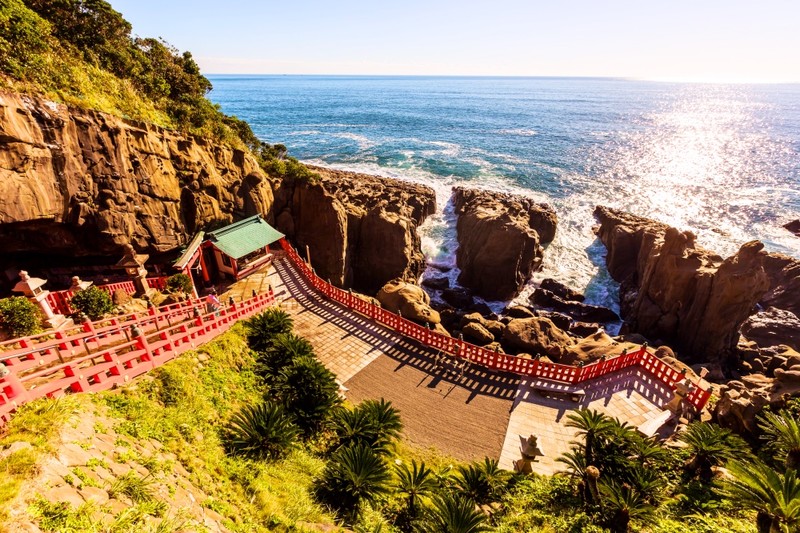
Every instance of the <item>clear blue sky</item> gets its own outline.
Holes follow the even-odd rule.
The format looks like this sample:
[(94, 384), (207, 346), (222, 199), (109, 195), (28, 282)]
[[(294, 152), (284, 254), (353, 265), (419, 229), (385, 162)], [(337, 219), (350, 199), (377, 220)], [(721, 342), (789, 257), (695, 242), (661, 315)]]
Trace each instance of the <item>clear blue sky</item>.
[(327, 1), (297, 0), (267, 1), (249, 0), (109, 0), (133, 25), (135, 35), (163, 38), (179, 49), (191, 51), (205, 73), (326, 74), (381, 74), (618, 76), (653, 79), (717, 81), (800, 81), (800, 0), (519, 0), (478, 1), (474, 0), (405, 0), (398, 2), (354, 0)]

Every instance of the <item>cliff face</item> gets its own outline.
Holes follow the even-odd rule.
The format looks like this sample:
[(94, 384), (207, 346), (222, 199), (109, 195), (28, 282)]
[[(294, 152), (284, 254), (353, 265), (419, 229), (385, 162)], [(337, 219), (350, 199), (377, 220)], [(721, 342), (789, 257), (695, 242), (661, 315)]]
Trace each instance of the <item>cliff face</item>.
[(389, 280), (397, 278), (416, 281), (424, 269), (424, 260), (417, 228), (435, 209), (435, 192), (430, 188), (422, 185), (366, 175), (321, 168), (313, 168), (322, 178), (320, 184), (282, 183), (276, 191), (275, 213), (277, 227), (299, 245), (302, 254), (308, 245), (311, 253), (311, 261), (320, 276), (340, 286), (354, 288), (361, 292), (374, 294)]
[(0, 269), (25, 266), (33, 257), (59, 258), (54, 262), (65, 263), (88, 256), (111, 265), (121, 256), (122, 245), (131, 242), (137, 251), (153, 254), (172, 251), (186, 243), (197, 230), (215, 228), (258, 212), (292, 239), (304, 253), (307, 244), (318, 272), (338, 285), (376, 292), (390, 278), (419, 276), (424, 263), (416, 228), (435, 209), (435, 193), (427, 187), (363, 175), (317, 169), (323, 178), (319, 184), (276, 180), (265, 174), (250, 154), (202, 139), (94, 111), (69, 107), (26, 95), (0, 94), (0, 250)]
[(458, 280), (460, 284), (473, 290), (482, 297), (493, 300), (502, 300), (514, 297), (531, 277), (532, 273), (540, 268), (543, 253), (541, 245), (552, 241), (555, 235), (557, 220), (555, 212), (547, 205), (537, 204), (528, 198), (509, 194), (456, 187), (453, 191), (453, 199), (457, 220), (457, 237), (459, 245), (456, 257), (458, 266), (461, 270)]
[(273, 202), (271, 184), (253, 158), (243, 152), (146, 124), (129, 121), (94, 111), (73, 108), (21, 95), (1, 94), (0, 99), (0, 247), (10, 253), (45, 251), (68, 256), (118, 254), (121, 245), (130, 242), (140, 251), (163, 252), (180, 246), (198, 229), (232, 222), (234, 218), (267, 212)]
[(791, 310), (797, 308), (798, 284), (800, 280), (800, 262), (784, 256), (764, 252), (762, 243), (755, 241), (744, 244), (737, 253), (726, 259), (697, 246), (694, 235), (651, 220), (604, 207), (597, 207), (595, 214), (599, 221), (598, 236), (607, 248), (607, 266), (612, 277), (621, 283), (620, 297), (622, 314), (631, 328), (652, 338), (674, 342), (690, 357), (698, 361), (721, 361), (734, 352), (739, 338), (739, 327), (754, 311), (757, 304)]

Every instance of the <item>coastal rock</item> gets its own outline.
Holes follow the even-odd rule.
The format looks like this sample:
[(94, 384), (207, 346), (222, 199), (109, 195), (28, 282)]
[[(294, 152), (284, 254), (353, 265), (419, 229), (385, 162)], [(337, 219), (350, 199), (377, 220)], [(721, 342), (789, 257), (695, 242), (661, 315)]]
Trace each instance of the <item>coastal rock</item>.
[(586, 322), (598, 322), (602, 323), (615, 322), (619, 320), (619, 316), (614, 312), (607, 308), (583, 303), (579, 301), (567, 301), (546, 289), (542, 288), (537, 288), (532, 294), (529, 299), (531, 303), (535, 305), (552, 309), (557, 312), (570, 316), (574, 320)]
[(621, 283), (620, 296), (622, 311), (630, 330), (667, 341), (695, 360), (725, 361), (734, 353), (739, 336), (738, 329), (770, 287), (770, 280), (763, 266), (767, 257), (760, 242), (745, 243), (737, 253), (726, 260), (697, 246), (694, 235), (653, 221), (604, 207), (597, 207), (595, 214), (601, 223), (596, 233), (608, 249), (607, 262), (610, 274)]
[(268, 212), (273, 202), (271, 183), (252, 156), (242, 151), (153, 125), (121, 118), (95, 111), (58, 104), (33, 96), (4, 93), (0, 96), (0, 220), (0, 245), (5, 260), (28, 259), (32, 262), (36, 254), (45, 254), (50, 262), (59, 256), (69, 263), (74, 257), (121, 256), (122, 246), (130, 241), (138, 251), (154, 254), (175, 249), (186, 242), (196, 230), (220, 226), (250, 215)]
[(429, 187), (403, 181), (316, 167), (309, 167), (321, 177), (318, 183), (283, 181), (276, 186), (274, 210), (288, 215), (276, 218), (277, 227), (295, 241), (302, 252), (308, 245), (312, 264), (322, 278), (329, 279), (335, 285), (374, 295), (389, 280), (399, 278), (409, 281), (417, 280), (426, 267), (417, 228), (435, 209), (435, 192)]
[(485, 345), (495, 341), (495, 336), (479, 323), (475, 322), (470, 322), (463, 327), (461, 331), (466, 341), (468, 341), (478, 345)]
[(473, 306), (474, 302), (471, 291), (467, 289), (458, 287), (454, 287), (443, 290), (441, 296), (444, 301), (456, 308), (464, 310), (469, 309)]
[(512, 305), (505, 309), (504, 313), (509, 317), (516, 318), (529, 318), (537, 316), (533, 311), (526, 307), (521, 305)]
[(446, 289), (450, 287), (450, 283), (449, 279), (445, 276), (430, 276), (423, 279), (421, 283), (423, 286), (435, 290), (441, 290)]
[(541, 265), (542, 251), (541, 244), (548, 243), (554, 238), (557, 221), (555, 213), (549, 206), (538, 204), (525, 197), (501, 193), (456, 187), (453, 191), (453, 201), (457, 219), (457, 236), (459, 245), (456, 255), (457, 264), (461, 271), (458, 280), (460, 284), (473, 290), (477, 295), (490, 300), (501, 300), (513, 298)]
[(559, 363), (573, 365), (580, 363), (587, 364), (605, 357), (607, 358), (619, 355), (623, 350), (628, 351), (638, 350), (640, 346), (633, 343), (620, 342), (607, 334), (601, 330), (580, 340), (574, 344), (567, 347), (566, 352), (559, 361)]
[(583, 294), (570, 288), (564, 284), (550, 278), (545, 278), (540, 283), (539, 287), (557, 296), (561, 299), (567, 301), (583, 302), (585, 298)]
[(800, 237), (800, 219), (796, 219), (784, 225), (783, 227), (788, 230), (795, 235), (799, 237)]
[(441, 320), (439, 313), (430, 307), (430, 298), (422, 288), (398, 278), (385, 284), (377, 294), (377, 299), (386, 310), (395, 313), (399, 313), (405, 318), (421, 324), (439, 324)]
[(771, 307), (750, 316), (740, 328), (741, 334), (749, 340), (754, 342), (760, 347), (766, 347), (784, 344), (800, 351), (800, 319), (792, 312)]
[(501, 341), (507, 352), (514, 353), (523, 352), (541, 355), (545, 354), (557, 362), (568, 353), (568, 349), (575, 343), (568, 334), (559, 328), (549, 319), (540, 317), (524, 319), (513, 319), (507, 326), (503, 334)]

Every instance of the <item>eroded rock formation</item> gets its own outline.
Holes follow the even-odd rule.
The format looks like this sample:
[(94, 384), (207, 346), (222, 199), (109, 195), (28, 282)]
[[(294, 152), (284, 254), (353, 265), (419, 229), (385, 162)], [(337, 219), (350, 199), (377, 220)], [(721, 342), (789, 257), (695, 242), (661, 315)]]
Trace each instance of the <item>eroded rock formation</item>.
[(314, 169), (323, 177), (318, 184), (275, 179), (264, 173), (251, 154), (200, 138), (90, 110), (75, 108), (24, 95), (0, 93), (0, 250), (0, 269), (35, 263), (38, 257), (42, 273), (52, 264), (66, 265), (94, 258), (97, 264), (113, 264), (119, 257), (123, 245), (129, 242), (152, 257), (178, 249), (198, 230), (215, 228), (258, 212), (292, 239), (304, 255), (306, 244), (318, 273), (338, 285), (373, 293), (393, 277), (417, 278), (424, 264), (416, 228), (435, 208), (435, 194), (430, 188), (400, 181), (324, 169)]
[(541, 244), (549, 243), (554, 238), (557, 222), (556, 214), (549, 206), (537, 203), (526, 197), (494, 192), (456, 187), (453, 191), (453, 200), (457, 216), (457, 237), (459, 245), (456, 256), (457, 264), (462, 271), (458, 279), (460, 284), (471, 289), (478, 295), (491, 300), (501, 300), (513, 298), (541, 265), (542, 251)]
[(722, 362), (735, 351), (739, 336), (739, 328), (759, 303), (783, 309), (797, 308), (800, 291), (800, 262), (788, 257), (764, 252), (762, 243), (755, 241), (744, 244), (737, 253), (726, 259), (697, 246), (694, 235), (651, 220), (608, 208), (598, 207), (594, 213), (601, 223), (596, 233), (608, 249), (607, 266), (613, 278), (621, 283), (620, 298), (622, 314), (632, 329), (645, 335), (673, 343), (683, 351), (683, 356), (698, 361)]
[(308, 245), (311, 252), (311, 261), (320, 276), (339, 286), (355, 288), (365, 293), (374, 294), (389, 280), (397, 277), (414, 282), (424, 270), (424, 257), (421, 251), (417, 228), (435, 209), (435, 192), (427, 186), (402, 181), (314, 167), (323, 179), (318, 184), (282, 182), (275, 193), (276, 226), (300, 246), (301, 254)]

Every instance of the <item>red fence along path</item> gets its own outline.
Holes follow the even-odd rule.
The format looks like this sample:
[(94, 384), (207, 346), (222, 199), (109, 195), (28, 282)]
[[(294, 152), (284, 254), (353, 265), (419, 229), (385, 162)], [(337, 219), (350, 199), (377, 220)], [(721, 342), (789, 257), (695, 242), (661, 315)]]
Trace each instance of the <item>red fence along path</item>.
[[(70, 299), (79, 291), (67, 290), (51, 292), (47, 295), (46, 299), (55, 313), (70, 315), (76, 312), (70, 305)], [(125, 281), (121, 282), (96, 286), (105, 291), (111, 296), (120, 289), (129, 294), (133, 294), (137, 291), (132, 281)], [(166, 287), (167, 276), (147, 278), (148, 287), (157, 289), (163, 291)]]
[[(580, 367), (520, 358), (486, 349), (455, 338), (440, 334), (364, 300), (347, 291), (337, 288), (318, 277), (285, 239), (281, 239), (280, 244), (287, 256), (315, 290), (350, 309), (368, 317), (395, 331), (411, 338), (430, 348), (454, 355), (491, 369), (532, 377), (543, 378), (570, 384), (580, 383), (630, 367), (639, 366), (674, 390), (675, 384), (686, 377), (651, 353), (644, 347), (637, 351), (614, 356)], [(698, 411), (702, 410), (712, 393), (697, 386), (686, 398)]]
[(84, 392), (105, 390), (164, 364), (186, 350), (199, 346), (227, 330), (237, 321), (246, 318), (275, 304), (275, 298), (271, 288), (269, 291), (211, 313), (207, 313), (204, 299), (196, 299), (158, 308), (153, 308), (141, 316), (132, 314), (81, 324), (70, 329), (50, 332), (0, 343), (0, 375), (6, 372), (0, 379), (0, 425), (8, 421), (10, 414), (22, 404), (45, 396), (56, 397), (69, 392)]

